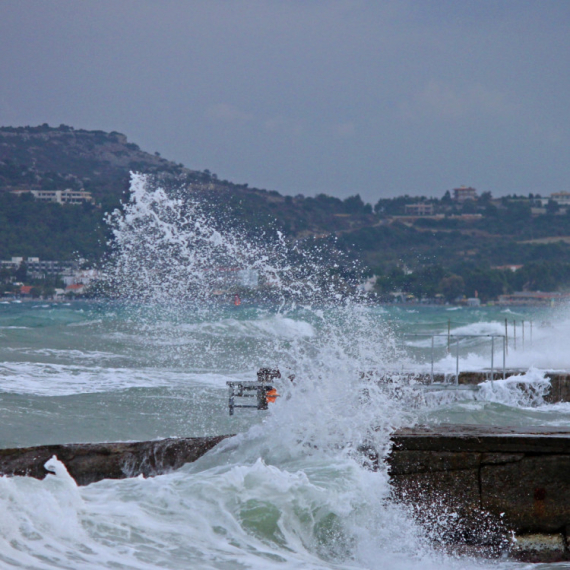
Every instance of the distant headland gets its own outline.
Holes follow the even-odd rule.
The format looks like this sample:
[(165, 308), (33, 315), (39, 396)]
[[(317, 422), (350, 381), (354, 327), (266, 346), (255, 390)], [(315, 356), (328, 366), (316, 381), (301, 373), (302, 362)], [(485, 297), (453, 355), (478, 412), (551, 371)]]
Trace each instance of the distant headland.
[(44, 296), (64, 285), (56, 267), (79, 262), (78, 272), (90, 269), (104, 256), (111, 236), (104, 220), (105, 213), (115, 210), (128, 196), (130, 171), (144, 172), (195, 193), (215, 208), (221, 204), (252, 235), (278, 230), (289, 240), (309, 243), (315, 240), (327, 240), (359, 263), (359, 275), (355, 275), (353, 265), (334, 269), (337, 275), (359, 281), (362, 291), (378, 301), (428, 303), (462, 302), (485, 303), (499, 300), (515, 303), (549, 303), (563, 299), (570, 286), (570, 193), (561, 188), (554, 192), (494, 197), (492, 192), (461, 185), (442, 190), (439, 197), (405, 195), (394, 198), (382, 198), (382, 186), (379, 181), (377, 204), (365, 204), (356, 188), (346, 188), (349, 198), (341, 199), (323, 194), (290, 196), (222, 179), (208, 170), (198, 171), (145, 151), (118, 132), (89, 131), (64, 125), (55, 128), (46, 124), (32, 127), (0, 127), (0, 285), (0, 296), (23, 293)]

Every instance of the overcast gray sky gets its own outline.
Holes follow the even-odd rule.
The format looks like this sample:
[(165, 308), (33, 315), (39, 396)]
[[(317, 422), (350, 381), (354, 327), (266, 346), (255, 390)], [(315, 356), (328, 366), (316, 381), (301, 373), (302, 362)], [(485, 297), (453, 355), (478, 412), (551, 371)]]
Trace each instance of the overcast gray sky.
[(322, 192), (341, 197), (359, 193), (367, 202), (401, 194), (441, 196), (445, 190), (465, 183), (495, 194), (570, 191), (570, 1), (480, 0), (397, 1), (327, 0), (0, 0), (0, 125), (67, 124), (79, 128), (121, 131), (144, 149), (200, 170), (208, 169), (226, 179), (291, 194), (313, 195)]

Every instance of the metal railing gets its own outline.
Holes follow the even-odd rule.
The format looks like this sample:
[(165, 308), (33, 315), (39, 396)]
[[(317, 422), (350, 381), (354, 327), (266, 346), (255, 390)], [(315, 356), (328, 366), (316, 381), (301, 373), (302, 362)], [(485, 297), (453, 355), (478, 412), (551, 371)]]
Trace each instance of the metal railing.
[(458, 385), (459, 377), (459, 344), (460, 340), (472, 338), (488, 338), (491, 342), (491, 359), (490, 366), (491, 372), (490, 376), (492, 381), (494, 380), (495, 370), (495, 339), (502, 339), (502, 372), (503, 380), (506, 376), (506, 367), (507, 339), (506, 335), (492, 334), (459, 334), (461, 335), (451, 334), (448, 330), (448, 333), (412, 333), (401, 335), (403, 338), (416, 337), (431, 338), (430, 379), (432, 384), (434, 380), (435, 344), (435, 338), (439, 337), (443, 337), (447, 338), (447, 347), (448, 353), (451, 353), (451, 348), (454, 340), (455, 348), (456, 363), (455, 380), (455, 384)]
[[(523, 320), (519, 320), (519, 326), (522, 332), (522, 345), (523, 351), (525, 348), (525, 331), (528, 324), (530, 335), (530, 344), (532, 347), (533, 337), (533, 321), (531, 320), (527, 321)], [(513, 318), (512, 323), (512, 331), (513, 349), (517, 351), (517, 320)], [(509, 343), (509, 339), (508, 332), (509, 326), (508, 319), (505, 319), (504, 321), (506, 344), (506, 350), (508, 355)]]

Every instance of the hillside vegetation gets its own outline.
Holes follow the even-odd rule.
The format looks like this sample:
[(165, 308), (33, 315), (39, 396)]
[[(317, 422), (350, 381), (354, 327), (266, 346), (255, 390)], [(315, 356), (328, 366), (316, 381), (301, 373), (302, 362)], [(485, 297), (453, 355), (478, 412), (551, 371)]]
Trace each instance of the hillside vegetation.
[[(322, 194), (314, 197), (288, 196), (220, 179), (208, 170), (196, 171), (142, 150), (119, 132), (88, 131), (63, 125), (54, 129), (45, 124), (37, 127), (0, 127), (0, 260), (14, 256), (35, 256), (45, 259), (69, 259), (78, 255), (94, 262), (103, 256), (110, 236), (103, 220), (106, 213), (117, 207), (127, 197), (130, 171), (143, 172), (202, 197), (212, 208), (226, 211), (254, 236), (268, 229), (279, 230), (289, 239), (299, 241), (334, 239), (339, 247), (361, 262), (365, 272), (379, 274), (376, 289), (381, 293), (404, 288), (420, 296), (441, 293), (449, 296), (457, 292), (472, 295), (476, 291), (485, 298), (522, 287), (549, 290), (564, 288), (570, 281), (570, 215), (555, 203), (549, 203), (539, 216), (534, 213), (541, 204), (540, 196), (511, 196), (497, 200), (488, 193), (462, 204), (456, 203), (447, 192), (440, 198), (402, 196), (394, 199), (381, 199), (374, 205), (364, 203), (357, 193), (343, 200)], [(14, 195), (13, 190), (67, 189), (85, 189), (93, 194), (94, 204), (64, 205), (36, 201), (31, 194)], [(406, 205), (420, 202), (433, 206), (435, 216), (406, 216)], [(492, 267), (506, 265), (525, 265), (524, 271), (516, 273)]]

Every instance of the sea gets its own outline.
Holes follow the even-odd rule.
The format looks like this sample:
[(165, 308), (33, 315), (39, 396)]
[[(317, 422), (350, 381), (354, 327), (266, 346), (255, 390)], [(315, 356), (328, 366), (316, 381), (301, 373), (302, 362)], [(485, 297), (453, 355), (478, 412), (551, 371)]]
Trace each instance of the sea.
[[(55, 443), (134, 441), (234, 434), (195, 462), (161, 476), (102, 481), (79, 488), (56, 457), (51, 462), (55, 472), (42, 480), (25, 477), (0, 477), (0, 568), (53, 569), (396, 569), (531, 568), (501, 557), (465, 555), (437, 547), (406, 506), (393, 501), (387, 469), (372, 470), (358, 450), (367, 444), (387, 454), (391, 432), (399, 427), (448, 423), (527, 426), (570, 426), (570, 403), (547, 404), (545, 370), (570, 370), (570, 353), (565, 342), (570, 331), (570, 311), (564, 307), (527, 308), (378, 305), (324, 285), (314, 256), (305, 257), (304, 272), (283, 253), (289, 246), (278, 238), (272, 247), (248, 244), (246, 237), (213, 229), (200, 211), (183, 209), (181, 202), (143, 177), (133, 177), (133, 200), (111, 221), (120, 248), (106, 270), (110, 283), (135, 293), (110, 300), (56, 302), (7, 300), (0, 303), (0, 447), (9, 448)], [(240, 264), (257, 270), (272, 290), (269, 300), (225, 295), (209, 298), (223, 255), (238, 255)], [(279, 368), (282, 378), (275, 383), (280, 395), (268, 410), (238, 409), (229, 416), (227, 382), (255, 380), (260, 367)], [(477, 390), (427, 391), (408, 382), (411, 374), (444, 373), (451, 385), (458, 370), (504, 370), (506, 377), (486, 382)], [(395, 379), (388, 387), (372, 379), (384, 373)]]

